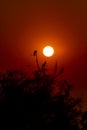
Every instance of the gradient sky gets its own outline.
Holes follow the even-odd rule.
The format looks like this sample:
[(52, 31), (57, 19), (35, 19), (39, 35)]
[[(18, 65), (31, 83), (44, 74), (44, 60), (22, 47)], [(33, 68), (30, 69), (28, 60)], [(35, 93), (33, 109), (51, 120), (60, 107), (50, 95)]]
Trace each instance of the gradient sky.
[(64, 75), (73, 85), (75, 89), (74, 94), (75, 92), (75, 95), (83, 96), (85, 107), (87, 108), (87, 75), (87, 4), (86, 0), (51, 0), (19, 0), (0, 0), (0, 71), (16, 68), (23, 68), (23, 67), (34, 65), (34, 60), (32, 56), (33, 51), (37, 49), (38, 51), (38, 56), (39, 60), (44, 61), (45, 59), (42, 54), (42, 48), (46, 45), (48, 44), (53, 46), (55, 50), (55, 55), (51, 58), (45, 60), (48, 60), (48, 64), (52, 66), (52, 63), (54, 66), (56, 59), (60, 65), (65, 67), (65, 71)]

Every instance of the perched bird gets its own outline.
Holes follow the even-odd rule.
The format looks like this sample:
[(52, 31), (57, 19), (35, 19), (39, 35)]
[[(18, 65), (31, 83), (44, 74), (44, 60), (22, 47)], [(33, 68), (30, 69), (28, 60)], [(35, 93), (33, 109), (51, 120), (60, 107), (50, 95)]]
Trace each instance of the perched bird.
[(37, 50), (35, 50), (33, 54), (33, 56), (36, 56), (37, 52)]

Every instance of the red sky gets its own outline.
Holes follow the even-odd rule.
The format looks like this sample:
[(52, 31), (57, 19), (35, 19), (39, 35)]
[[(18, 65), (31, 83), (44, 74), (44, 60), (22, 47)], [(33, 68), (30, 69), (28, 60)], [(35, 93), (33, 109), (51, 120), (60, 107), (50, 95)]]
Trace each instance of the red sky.
[(21, 68), (26, 67), (26, 64), (30, 66), (34, 64), (34, 60), (32, 56), (33, 51), (36, 49), (38, 50), (38, 57), (41, 61), (45, 60), (45, 56), (44, 58), (42, 54), (42, 49), (44, 45), (49, 44), (53, 46), (55, 50), (55, 54), (52, 58), (48, 59), (48, 66), (50, 65), (54, 65), (56, 60), (57, 60), (60, 65), (65, 67), (65, 72), (64, 74), (67, 80), (68, 79), (74, 86), (76, 95), (83, 96), (85, 105), (86, 108), (87, 104), (87, 100), (86, 98), (87, 88), (87, 37), (87, 4), (86, 0), (60, 0), (62, 1), (54, 0), (28, 0), (20, 0), (22, 1), (16, 0), (13, 1), (9, 0), (1, 0), (0, 3), (0, 62), (0, 71), (15, 68)]

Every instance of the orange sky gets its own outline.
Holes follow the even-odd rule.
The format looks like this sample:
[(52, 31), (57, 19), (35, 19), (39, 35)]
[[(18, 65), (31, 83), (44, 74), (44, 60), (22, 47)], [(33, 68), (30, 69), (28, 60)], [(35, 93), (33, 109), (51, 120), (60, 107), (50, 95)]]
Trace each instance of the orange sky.
[[(10, 1), (12, 0), (1, 0), (0, 3), (0, 62), (0, 70), (4, 70), (8, 69), (24, 67), (27, 65), (31, 66), (34, 62), (34, 60), (32, 56), (33, 51), (36, 49), (38, 50), (38, 56), (40, 61), (44, 61), (46, 59), (45, 58), (42, 54), (42, 49), (44, 45), (48, 44), (52, 45), (55, 49), (55, 54), (52, 58), (48, 60), (48, 64), (54, 65), (56, 60), (58, 61), (60, 65), (65, 67), (65, 76), (74, 86), (76, 91), (74, 92), (78, 95), (84, 96), (84, 100), (86, 98), (87, 86), (87, 81), (86, 83), (87, 78), (86, 73), (87, 75), (87, 59), (86, 61), (87, 53), (87, 4), (86, 0), (60, 0), (62, 1), (54, 0), (25, 0), (21, 0), (21, 2), (18, 0)], [(85, 103), (87, 102), (86, 100)]]

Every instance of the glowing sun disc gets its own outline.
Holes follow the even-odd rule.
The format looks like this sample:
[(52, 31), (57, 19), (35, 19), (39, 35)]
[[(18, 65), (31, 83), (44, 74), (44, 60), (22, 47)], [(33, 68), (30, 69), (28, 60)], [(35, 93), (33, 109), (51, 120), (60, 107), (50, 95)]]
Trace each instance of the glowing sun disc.
[(46, 57), (50, 57), (54, 54), (54, 50), (53, 47), (49, 46), (46, 46), (45, 48), (44, 46), (43, 53)]

